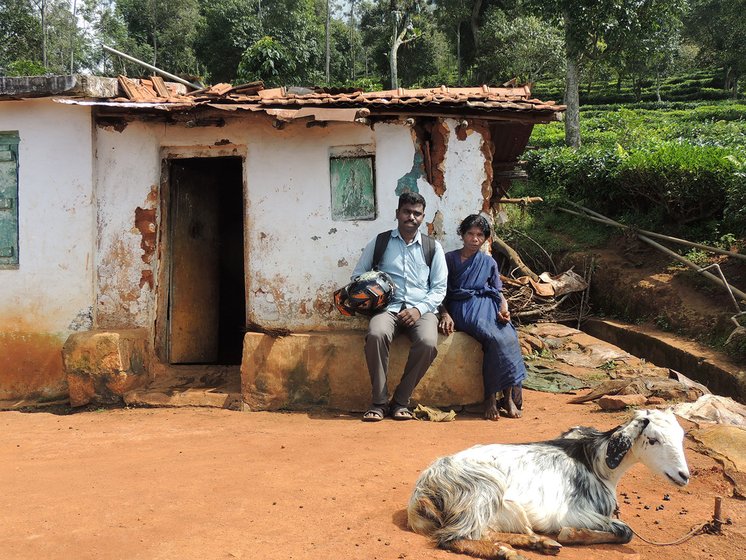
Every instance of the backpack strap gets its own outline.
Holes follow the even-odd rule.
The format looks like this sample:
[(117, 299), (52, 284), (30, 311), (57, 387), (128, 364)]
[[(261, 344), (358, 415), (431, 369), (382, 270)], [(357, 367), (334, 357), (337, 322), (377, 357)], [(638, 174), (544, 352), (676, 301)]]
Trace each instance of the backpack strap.
[(377, 237), (374, 250), (372, 266), (372, 270), (378, 270), (379, 266), (381, 262), (391, 236), (391, 230), (380, 233)]
[(423, 253), (424, 258), (426, 263), (429, 268), (431, 267), (435, 252), (435, 242), (434, 238), (430, 236), (425, 234), (421, 234), (421, 245)]

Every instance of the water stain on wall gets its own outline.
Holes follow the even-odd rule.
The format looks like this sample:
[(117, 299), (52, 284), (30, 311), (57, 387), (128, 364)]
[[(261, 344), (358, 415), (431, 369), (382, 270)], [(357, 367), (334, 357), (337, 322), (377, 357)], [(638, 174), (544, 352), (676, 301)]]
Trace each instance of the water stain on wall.
[(67, 388), (63, 366), (61, 349), (65, 341), (52, 334), (27, 332), (12, 332), (8, 324), (8, 331), (0, 327), (0, 396), (0, 400), (24, 398), (53, 398), (66, 396)]

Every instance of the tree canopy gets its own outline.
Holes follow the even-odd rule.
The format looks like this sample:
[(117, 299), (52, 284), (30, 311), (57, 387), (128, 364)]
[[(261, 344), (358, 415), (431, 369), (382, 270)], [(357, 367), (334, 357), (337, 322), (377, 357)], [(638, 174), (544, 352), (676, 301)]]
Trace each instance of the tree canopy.
[(0, 5), (0, 76), (88, 72), (106, 75), (148, 75), (150, 71), (107, 54), (101, 47), (103, 43), (172, 73), (209, 83), (263, 80), (269, 85), (312, 85), (375, 88), (500, 84), (510, 80), (540, 84), (561, 81), (565, 84), (563, 99), (568, 105), (568, 138), (573, 145), (580, 143), (575, 131), (580, 94), (599, 81), (631, 82), (637, 100), (651, 79), (656, 83), (684, 68), (717, 68), (722, 76), (722, 85), (734, 98), (739, 95), (739, 79), (746, 69), (746, 0), (38, 0), (1, 0)]

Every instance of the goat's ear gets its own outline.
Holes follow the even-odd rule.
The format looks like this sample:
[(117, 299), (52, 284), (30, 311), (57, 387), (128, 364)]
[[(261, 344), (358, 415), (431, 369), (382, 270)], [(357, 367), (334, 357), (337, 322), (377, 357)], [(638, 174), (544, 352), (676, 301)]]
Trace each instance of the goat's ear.
[(607, 446), (606, 457), (606, 465), (611, 469), (617, 468), (635, 441), (649, 423), (649, 419), (645, 418), (638, 418), (619, 428), (611, 435)]

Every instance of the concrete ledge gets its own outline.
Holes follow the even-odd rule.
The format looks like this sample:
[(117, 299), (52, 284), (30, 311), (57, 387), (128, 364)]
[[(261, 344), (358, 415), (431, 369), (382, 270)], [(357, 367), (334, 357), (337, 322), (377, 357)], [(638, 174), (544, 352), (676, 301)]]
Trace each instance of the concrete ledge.
[[(364, 411), (370, 403), (371, 388), (363, 353), (364, 331), (330, 331), (298, 334), (277, 338), (258, 333), (245, 334), (241, 372), (242, 398), (249, 410), (303, 409), (315, 406), (323, 406), (339, 410)], [(444, 406), (470, 404), (483, 401), (483, 386), (481, 370), (482, 358), (481, 345), (464, 333), (455, 333), (448, 337), (439, 336), (438, 356), (413, 394), (413, 399), (427, 406)], [(389, 395), (394, 390), (401, 376), (409, 350), (409, 340), (403, 335), (393, 341), (389, 373)]]
[(682, 339), (667, 333), (653, 332), (642, 326), (625, 324), (620, 322), (596, 319), (589, 319), (582, 324), (583, 331), (595, 337), (604, 340), (638, 357), (646, 359), (658, 366), (673, 369), (707, 386), (713, 393), (724, 396), (728, 396), (742, 403), (746, 403), (746, 373), (743, 368), (728, 362), (725, 358), (719, 359), (714, 356), (715, 352), (711, 350), (703, 351), (697, 343)]
[(129, 329), (116, 331), (88, 331), (71, 334), (65, 343), (63, 349), (63, 358), (71, 406), (82, 406), (93, 402), (102, 404), (120, 402), (124, 393), (142, 385), (147, 381), (147, 373), (146, 362), (148, 333), (146, 329)]
[(112, 98), (118, 96), (118, 82), (116, 78), (111, 78), (77, 74), (73, 75), (49, 76), (17, 77), (0, 77), (0, 98), (22, 98), (47, 97), (55, 95), (62, 96), (72, 96), (96, 98)]

